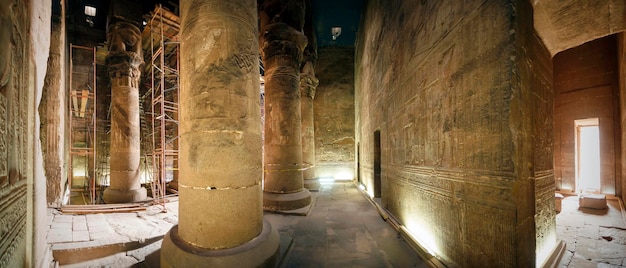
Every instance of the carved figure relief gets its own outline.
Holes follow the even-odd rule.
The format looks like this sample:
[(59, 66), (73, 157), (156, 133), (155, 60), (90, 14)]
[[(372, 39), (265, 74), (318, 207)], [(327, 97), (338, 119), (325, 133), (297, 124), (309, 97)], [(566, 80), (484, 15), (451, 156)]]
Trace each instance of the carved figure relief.
[(26, 200), (27, 192), (25, 176), (28, 163), (28, 140), (29, 135), (28, 126), (29, 90), (30, 64), (27, 52), (29, 41), (29, 18), (28, 1), (8, 0), (0, 0), (0, 208), (0, 259), (0, 267), (24, 267), (26, 225)]
[(12, 48), (11, 42), (13, 25), (11, 17), (10, 10), (13, 4), (11, 0), (0, 0), (0, 29), (0, 187), (2, 187), (8, 183), (8, 169), (7, 165), (8, 149), (6, 144), (8, 135), (7, 130), (7, 96), (10, 80), (12, 73), (10, 68), (12, 60), (11, 54)]
[(12, 26), (9, 9), (12, 1), (6, 0), (1, 0), (0, 5), (3, 9), (0, 9), (0, 88), (3, 92), (5, 87), (8, 83), (9, 78), (10, 62), (10, 50), (12, 31)]
[(109, 53), (124, 52), (130, 52), (137, 53), (137, 55), (141, 57), (142, 52), (141, 43), (141, 32), (137, 26), (133, 23), (120, 17), (113, 17), (113, 21), (108, 27), (108, 31), (107, 36)]

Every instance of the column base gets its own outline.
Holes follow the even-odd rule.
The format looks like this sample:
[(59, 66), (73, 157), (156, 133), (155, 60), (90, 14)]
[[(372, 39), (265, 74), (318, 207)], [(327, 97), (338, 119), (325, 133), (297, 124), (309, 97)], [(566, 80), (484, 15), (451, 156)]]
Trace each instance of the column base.
[(294, 193), (289, 193), (283, 194), (279, 193), (263, 192), (263, 207), (265, 210), (276, 211), (286, 211), (298, 209), (305, 207), (311, 203), (311, 192), (307, 189), (303, 189), (302, 191)]
[(142, 187), (137, 189), (129, 190), (125, 190), (113, 189), (109, 187), (104, 190), (103, 195), (103, 199), (107, 204), (116, 203), (128, 203), (132, 202), (143, 201), (147, 199), (147, 190)]
[(321, 186), (319, 182), (318, 178), (314, 178), (310, 179), (304, 179), (304, 187), (310, 191), (314, 191), (315, 192), (319, 191)]
[(244, 244), (233, 248), (214, 250), (199, 248), (187, 243), (178, 236), (178, 225), (176, 225), (167, 233), (162, 242), (160, 259), (161, 267), (165, 268), (174, 267), (274, 267), (279, 250), (280, 238), (277, 230), (268, 222), (264, 220), (262, 232), (256, 237)]

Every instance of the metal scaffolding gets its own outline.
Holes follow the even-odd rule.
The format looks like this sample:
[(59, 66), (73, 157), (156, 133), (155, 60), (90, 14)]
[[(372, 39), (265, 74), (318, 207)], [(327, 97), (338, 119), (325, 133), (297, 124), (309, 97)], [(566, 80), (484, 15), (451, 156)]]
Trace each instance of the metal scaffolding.
[[(96, 160), (96, 49), (70, 44), (69, 101), (69, 149), (69, 163), (68, 182), (71, 192), (79, 192), (83, 198), (87, 192), (90, 204), (96, 204), (96, 184), (95, 180)], [(87, 203), (86, 199), (83, 203)]]
[(152, 147), (151, 157), (152, 165), (152, 193), (154, 202), (162, 205), (164, 209), (167, 182), (177, 177), (178, 169), (178, 148), (179, 74), (179, 17), (159, 5), (151, 13), (143, 32), (144, 49), (146, 56), (146, 73), (150, 80), (151, 106), (150, 112), (152, 132), (151, 131)]

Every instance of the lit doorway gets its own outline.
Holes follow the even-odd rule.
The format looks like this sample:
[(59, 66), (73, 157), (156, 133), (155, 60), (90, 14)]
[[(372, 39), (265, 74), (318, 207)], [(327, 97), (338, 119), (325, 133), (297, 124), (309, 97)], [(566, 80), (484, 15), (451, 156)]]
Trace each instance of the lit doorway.
[(585, 119), (575, 120), (575, 129), (576, 147), (575, 151), (576, 157), (575, 167), (576, 171), (576, 190), (580, 193), (599, 193), (601, 185), (600, 180), (600, 150), (599, 127), (599, 123), (598, 118)]

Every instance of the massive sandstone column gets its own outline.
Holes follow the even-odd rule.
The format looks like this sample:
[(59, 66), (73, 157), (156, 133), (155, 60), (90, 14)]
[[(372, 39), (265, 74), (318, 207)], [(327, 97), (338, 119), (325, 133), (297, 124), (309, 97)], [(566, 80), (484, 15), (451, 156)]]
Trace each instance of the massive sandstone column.
[(180, 4), (181, 20), (181, 45), (180, 140), (179, 223), (170, 230), (164, 239), (161, 250), (161, 267), (244, 267), (273, 266), (279, 243), (278, 233), (268, 222), (263, 220), (261, 180), (262, 172), (260, 97), (257, 32), (256, 2), (252, 0), (227, 1), (219, 0), (182, 0)]
[(319, 190), (320, 185), (316, 177), (315, 168), (315, 147), (314, 124), (314, 113), (313, 100), (315, 95), (315, 91), (319, 82), (315, 75), (312, 61), (307, 61), (302, 69), (300, 82), (301, 96), (301, 108), (302, 140), (302, 152), (303, 162), (307, 165), (303, 171), (304, 186), (310, 190)]
[(141, 187), (139, 174), (140, 160), (140, 132), (139, 109), (139, 97), (138, 86), (140, 78), (139, 66), (142, 62), (141, 49), (141, 33), (135, 25), (116, 17), (114, 22), (109, 26), (108, 40), (109, 52), (106, 59), (111, 82), (111, 128), (110, 151), (110, 186), (103, 192), (103, 198), (106, 203), (118, 203), (139, 201), (147, 198), (146, 188)]
[(44, 155), (44, 166), (46, 177), (46, 194), (48, 206), (60, 206), (62, 202), (64, 186), (67, 181), (64, 169), (65, 130), (66, 101), (65, 77), (66, 73), (64, 68), (66, 43), (65, 34), (65, 6), (63, 1), (51, 1), (55, 8), (52, 15), (50, 34), (50, 50), (41, 101), (39, 107), (39, 114), (41, 121), (42, 131), (40, 134), (42, 147)]
[(305, 10), (305, 16), (304, 33), (307, 38), (308, 43), (303, 53), (303, 64), (300, 71), (301, 107), (302, 141), (302, 146), (303, 162), (307, 165), (303, 171), (304, 186), (311, 191), (318, 191), (320, 187), (319, 181), (316, 176), (315, 167), (316, 162), (314, 126), (314, 106), (313, 101), (319, 81), (315, 75), (315, 63), (317, 59), (317, 41), (313, 25), (313, 21), (311, 9), (311, 0), (305, 0), (306, 5)]
[(302, 31), (304, 20), (304, 0), (287, 1), (283, 6), (280, 0), (267, 0), (259, 6), (260, 23), (260, 45), (265, 71), (265, 110), (264, 171), (265, 177), (263, 201), (264, 208), (268, 210), (292, 210), (305, 207), (311, 203), (311, 193), (303, 187), (303, 180), (302, 173), (304, 165), (302, 159), (300, 93), (300, 66), (304, 49), (308, 42)]

